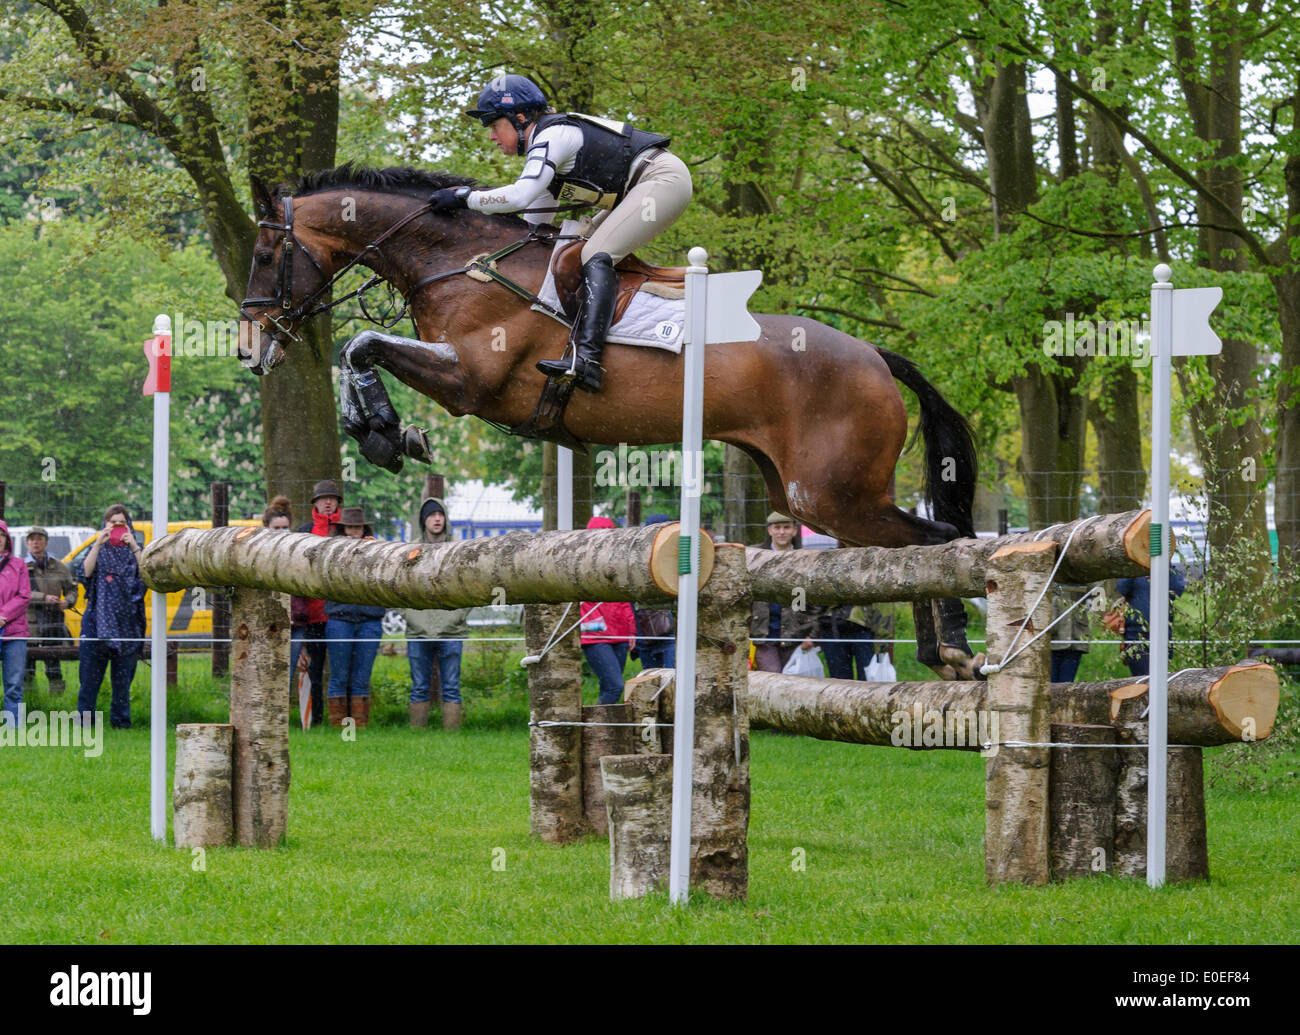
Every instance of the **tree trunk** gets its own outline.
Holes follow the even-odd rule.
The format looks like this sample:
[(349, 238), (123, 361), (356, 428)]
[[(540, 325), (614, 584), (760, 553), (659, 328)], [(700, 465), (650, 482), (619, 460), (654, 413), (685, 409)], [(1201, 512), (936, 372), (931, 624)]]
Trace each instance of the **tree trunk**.
[[(960, 539), (943, 545), (894, 548), (857, 547), (826, 551), (787, 551), (783, 553), (750, 549), (747, 554), (755, 600), (784, 600), (796, 585), (804, 591), (807, 604), (862, 603), (936, 599), (949, 596), (984, 597), (986, 568), (992, 555), (1001, 547), (1032, 542), (1036, 533), (1022, 533), (991, 540)], [(1073, 532), (1073, 538), (1056, 577), (1061, 582), (1083, 584), (1132, 575), (1146, 574), (1149, 570), (1149, 511), (1134, 511), (1126, 514), (1098, 516), (1055, 528), (1042, 538), (1063, 547)]]
[(739, 447), (728, 444), (724, 450), (724, 515), (723, 536), (726, 541), (754, 545), (763, 541), (766, 516), (769, 506), (766, 488), (762, 476), (753, 460)]
[(231, 844), (234, 839), (232, 785), (234, 726), (229, 724), (177, 724), (176, 729), (176, 746), (173, 799), (173, 827), (174, 841), (177, 847), (202, 847)]
[(1061, 356), (1056, 361), (1067, 369), (1066, 374), (1048, 373), (1035, 364), (1029, 366), (1024, 374), (1012, 378), (1019, 406), (1021, 433), (1020, 470), (1025, 484), (1030, 528), (1042, 528), (1077, 518), (1086, 438), (1087, 397), (1078, 390), (1079, 377), (1089, 358)]
[[(1279, 305), (1282, 344), (1277, 407), (1275, 518), (1279, 544), (1279, 562), (1284, 572), (1300, 572), (1300, 394), (1297, 390), (1297, 381), (1300, 377), (1300, 261), (1290, 257), (1300, 252), (1300, 153), (1288, 157), (1285, 168), (1288, 219), (1287, 230), (1277, 249), (1279, 264), (1285, 263), (1287, 271), (1272, 278)], [(1300, 88), (1293, 96), (1293, 110), (1300, 110)]]
[(290, 775), (288, 745), (289, 699), (287, 690), (290, 625), (286, 604), (278, 594), (236, 586), (232, 599), (231, 724), (234, 728), (233, 811), (238, 844), (250, 847), (277, 847), (286, 834)]
[(1104, 364), (1097, 398), (1088, 406), (1088, 419), (1096, 436), (1098, 449), (1098, 513), (1117, 513), (1141, 507), (1145, 492), (1146, 473), (1142, 450), (1142, 437), (1134, 432), (1141, 427), (1137, 397), (1137, 376), (1132, 366), (1125, 363)]

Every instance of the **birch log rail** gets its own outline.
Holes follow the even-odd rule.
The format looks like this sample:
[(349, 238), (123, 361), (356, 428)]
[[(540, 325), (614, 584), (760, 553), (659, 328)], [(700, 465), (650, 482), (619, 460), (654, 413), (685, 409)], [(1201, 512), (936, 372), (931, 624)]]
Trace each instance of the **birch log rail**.
[(984, 597), (988, 561), (999, 549), (1033, 542), (1070, 544), (1054, 581), (1080, 584), (1149, 573), (1150, 563), (1149, 544), (1150, 512), (1145, 510), (1083, 519), (1035, 533), (1023, 533), (991, 539), (959, 539), (942, 545), (893, 548), (872, 547), (778, 552), (751, 548), (747, 552), (753, 599), (777, 602), (788, 599), (795, 586), (801, 588), (807, 605), (916, 601), (955, 596)]
[[(678, 526), (675, 522), (637, 528), (604, 530), (596, 537), (585, 531), (514, 533), (435, 544), (388, 542), (285, 532), (255, 527), (229, 527), (209, 530), (183, 529), (148, 544), (141, 558), (141, 576), (151, 590), (170, 592), (192, 586), (239, 586), (352, 603), (400, 607), (445, 609), (501, 603), (502, 590), (508, 603), (549, 603), (575, 600), (664, 602), (676, 595)], [(712, 565), (712, 542), (701, 543), (701, 582), (706, 581)]]

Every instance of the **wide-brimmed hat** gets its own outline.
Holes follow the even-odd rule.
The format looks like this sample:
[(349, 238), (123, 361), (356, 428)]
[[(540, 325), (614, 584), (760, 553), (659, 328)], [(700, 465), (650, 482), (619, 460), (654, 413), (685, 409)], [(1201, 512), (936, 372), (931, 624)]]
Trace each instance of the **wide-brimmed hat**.
[(363, 509), (359, 507), (347, 507), (341, 509), (338, 522), (331, 525), (330, 535), (346, 535), (346, 526), (359, 525), (363, 527), (363, 536), (374, 536), (373, 528), (367, 522)]
[(310, 501), (314, 504), (318, 498), (326, 496), (332, 496), (342, 501), (343, 495), (338, 485), (335, 481), (326, 479), (317, 482), (313, 489), (313, 494)]
[(789, 516), (773, 510), (767, 517), (765, 524), (769, 526), (775, 524), (782, 523), (795, 524), (794, 520)]

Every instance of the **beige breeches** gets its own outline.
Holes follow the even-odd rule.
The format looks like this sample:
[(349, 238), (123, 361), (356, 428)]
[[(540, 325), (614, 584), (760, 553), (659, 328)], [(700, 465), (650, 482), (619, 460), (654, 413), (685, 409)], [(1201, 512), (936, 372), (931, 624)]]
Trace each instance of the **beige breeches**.
[(582, 250), (583, 264), (598, 252), (607, 252), (615, 262), (650, 242), (677, 220), (686, 208), (692, 195), (692, 184), (689, 171), (681, 159), (666, 150), (645, 160), (633, 189), (601, 220)]

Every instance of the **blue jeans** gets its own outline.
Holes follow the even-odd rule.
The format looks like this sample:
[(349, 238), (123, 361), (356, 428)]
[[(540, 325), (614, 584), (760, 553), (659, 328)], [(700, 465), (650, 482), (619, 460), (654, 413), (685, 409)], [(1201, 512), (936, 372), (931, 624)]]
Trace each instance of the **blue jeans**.
[(27, 654), (27, 641), (24, 637), (0, 640), (0, 671), (3, 677), (3, 712), (14, 725), (18, 724), (23, 704), (23, 685)]
[(407, 652), (412, 684), (410, 704), (430, 701), (432, 669), (434, 658), (438, 660), (442, 703), (460, 703), (460, 671), (463, 643), (459, 640), (422, 640), (408, 639)]
[(629, 648), (627, 641), (616, 643), (599, 643), (582, 646), (583, 654), (599, 681), (600, 689), (598, 704), (616, 704), (621, 700), (623, 689), (623, 672)]
[[(83, 639), (79, 645), (79, 664), (80, 686), (77, 710), (82, 713), (94, 712), (105, 671), (111, 667), (110, 682), (111, 690), (110, 721), (113, 728), (130, 728), (130, 688), (141, 653), (139, 645), (132, 644), (129, 653), (111, 653), (109, 642)], [(156, 663), (164, 663), (161, 659)]]
[[(828, 640), (820, 643), (826, 661), (829, 678), (849, 680), (856, 679), (861, 681), (866, 679), (866, 670), (875, 652), (875, 642), (846, 643)], [(856, 676), (854, 670), (856, 660)]]
[(1052, 650), (1051, 655), (1051, 672), (1050, 681), (1054, 683), (1065, 683), (1074, 682), (1084, 653), (1078, 650)]
[(643, 669), (662, 668), (675, 668), (675, 642), (668, 640), (660, 640), (642, 641), (638, 640), (638, 651)]
[(330, 617), (325, 629), (330, 667), (328, 697), (368, 696), (370, 692), (370, 678), (382, 634), (382, 621), (377, 619), (354, 623)]

